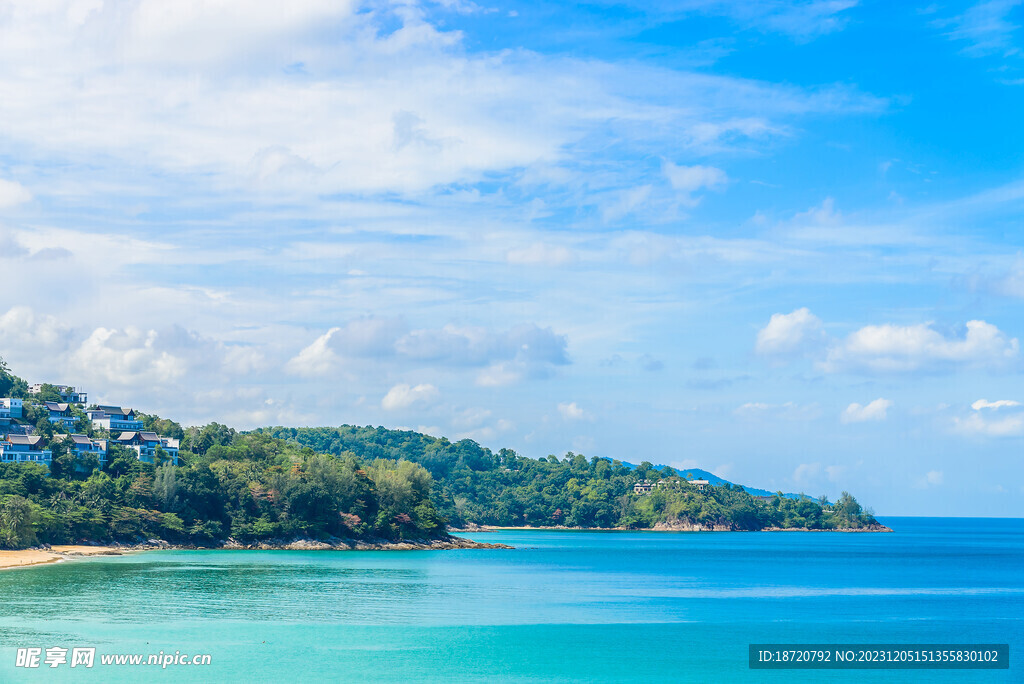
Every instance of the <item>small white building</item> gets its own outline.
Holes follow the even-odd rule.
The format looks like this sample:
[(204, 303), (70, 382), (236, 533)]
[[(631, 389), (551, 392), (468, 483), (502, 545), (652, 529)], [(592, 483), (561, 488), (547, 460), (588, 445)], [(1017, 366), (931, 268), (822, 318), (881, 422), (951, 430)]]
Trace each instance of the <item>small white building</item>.
[(48, 418), (51, 423), (60, 425), (67, 429), (73, 429), (77, 418), (72, 411), (71, 404), (46, 401), (44, 405), (48, 412)]
[(687, 480), (688, 483), (698, 489), (698, 491), (705, 491), (706, 488), (710, 487), (710, 482), (705, 479), (697, 479), (693, 480)]
[(12, 419), (21, 419), (23, 416), (23, 403), (22, 399), (16, 398), (0, 398), (0, 424), (9, 424)]
[(649, 493), (654, 489), (654, 484), (647, 480), (643, 480), (634, 484), (633, 490), (635, 494), (644, 495)]
[(124, 409), (118, 406), (99, 406), (86, 412), (94, 428), (102, 428), (112, 432), (123, 431), (140, 431), (144, 428), (142, 421), (138, 419), (133, 409)]
[(44, 463), (49, 466), (52, 461), (52, 453), (49, 449), (45, 449), (45, 441), (42, 436), (10, 434), (0, 441), (0, 462), (31, 462)]
[(160, 446), (174, 465), (178, 465), (179, 439), (160, 436), (150, 430), (141, 432), (123, 432), (113, 443), (123, 446), (136, 452), (138, 460), (147, 463), (155, 463), (156, 449)]
[[(87, 393), (79, 388), (67, 385), (52, 384), (52, 386), (60, 393), (62, 402), (85, 405), (87, 403)], [(30, 394), (39, 394), (42, 390), (43, 385), (48, 383), (37, 383), (30, 386), (28, 390)]]

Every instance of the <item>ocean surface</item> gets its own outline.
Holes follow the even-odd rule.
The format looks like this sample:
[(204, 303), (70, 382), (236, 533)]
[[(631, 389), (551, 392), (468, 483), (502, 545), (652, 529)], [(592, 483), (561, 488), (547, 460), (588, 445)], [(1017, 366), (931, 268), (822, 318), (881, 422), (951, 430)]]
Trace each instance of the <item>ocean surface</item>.
[[(516, 550), (340, 552), (161, 551), (92, 559), (0, 572), (0, 682), (178, 682), (488, 681), (501, 682), (846, 682), (1024, 682), (1024, 519), (882, 518), (894, 534), (794, 533), (672, 533), (505, 531), (474, 535), (478, 540), (513, 544)], [(1010, 670), (987, 671), (749, 670), (748, 643), (1010, 643)], [(18, 648), (94, 648), (94, 667), (17, 668)], [(158, 654), (210, 654), (210, 666), (100, 665), (100, 654)]]

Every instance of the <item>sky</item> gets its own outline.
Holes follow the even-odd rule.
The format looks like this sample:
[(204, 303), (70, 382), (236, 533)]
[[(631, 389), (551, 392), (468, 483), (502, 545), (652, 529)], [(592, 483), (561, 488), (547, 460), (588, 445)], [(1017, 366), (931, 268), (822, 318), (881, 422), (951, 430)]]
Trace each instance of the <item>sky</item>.
[(847, 489), (879, 515), (1024, 516), (1024, 251), (1024, 6), (1021, 2), (895, 3), (848, 0), (561, 2), (272, 0), (0, 0), (0, 356), (26, 380), (82, 386), (94, 401), (120, 404), (194, 425), (217, 421), (239, 428), (357, 424), (412, 429), (536, 457), (567, 453), (704, 468), (738, 483), (832, 498)]

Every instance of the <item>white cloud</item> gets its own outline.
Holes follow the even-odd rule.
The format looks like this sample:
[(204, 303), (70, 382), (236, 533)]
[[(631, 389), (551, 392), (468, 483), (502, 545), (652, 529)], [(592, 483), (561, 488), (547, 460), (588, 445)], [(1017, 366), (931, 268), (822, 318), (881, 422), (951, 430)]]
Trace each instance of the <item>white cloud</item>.
[(787, 402), (779, 404), (756, 402), (748, 402), (735, 409), (734, 414), (740, 417), (759, 420), (766, 419), (776, 420), (803, 421), (814, 420), (820, 416), (820, 407), (816, 404), (801, 405), (794, 402)]
[(811, 484), (817, 481), (822, 469), (820, 463), (802, 463), (797, 466), (792, 475), (792, 479), (797, 485), (804, 486)]
[(3, 354), (8, 361), (17, 360), (28, 360), (30, 356), (37, 359), (41, 351), (56, 356), (66, 350), (72, 342), (72, 329), (53, 316), (37, 314), (32, 308), (24, 306), (14, 306), (0, 317), (0, 343)]
[(1012, 400), (999, 400), (990, 402), (984, 399), (979, 399), (971, 404), (971, 408), (977, 411), (985, 409), (997, 409), (1011, 407), (1017, 407), (1021, 406), (1020, 402)]
[(729, 181), (726, 173), (719, 168), (699, 165), (691, 166), (680, 166), (665, 160), (662, 167), (663, 172), (668, 179), (671, 186), (682, 194), (684, 204), (694, 206), (699, 202), (699, 198), (695, 198), (694, 194), (701, 190), (714, 190), (722, 188)]
[(602, 210), (602, 217), (607, 222), (614, 222), (620, 220), (645, 204), (652, 193), (652, 186), (648, 185), (639, 186), (612, 193), (610, 201), (606, 203)]
[(827, 370), (842, 370), (849, 369), (882, 372), (897, 372), (956, 365), (987, 367), (1004, 366), (1019, 355), (1019, 341), (1015, 338), (1010, 338), (995, 326), (980, 320), (967, 321), (964, 337), (947, 336), (934, 329), (931, 323), (903, 326), (888, 324), (866, 326), (856, 331), (830, 349), (823, 367)]
[(914, 484), (915, 487), (921, 489), (942, 485), (944, 481), (944, 471), (932, 470), (916, 480)]
[(865, 405), (857, 403), (851, 403), (843, 412), (840, 420), (844, 423), (850, 423), (870, 421), (882, 421), (886, 419), (887, 415), (887, 410), (893, 406), (893, 402), (887, 399), (879, 398)]
[(564, 266), (576, 261), (576, 254), (567, 247), (537, 242), (529, 246), (510, 250), (506, 254), (506, 259), (509, 264), (520, 265)]
[(575, 401), (570, 403), (558, 403), (558, 410), (563, 419), (571, 421), (575, 421), (589, 419), (589, 414), (577, 405)]
[(300, 351), (298, 355), (289, 360), (285, 366), (288, 371), (298, 375), (310, 377), (318, 377), (333, 370), (338, 361), (338, 357), (329, 346), (330, 339), (340, 328), (331, 328), (328, 332), (320, 336), (312, 343)]
[(482, 386), (498, 386), (515, 382), (526, 377), (547, 377), (553, 367), (570, 363), (566, 352), (567, 338), (551, 330), (526, 323), (501, 332), (481, 327), (461, 327), (449, 325), (442, 328), (407, 330), (407, 325), (399, 319), (364, 318), (351, 321), (344, 326), (331, 328), (287, 362), (286, 368), (294, 374), (312, 377), (336, 371), (348, 362), (368, 359), (408, 367), (422, 367), (483, 368), (476, 382)]
[(174, 339), (175, 335), (163, 335), (155, 330), (145, 330), (133, 327), (121, 329), (96, 328), (70, 356), (70, 367), (88, 382), (101, 385), (130, 386), (147, 386), (172, 384), (183, 378), (198, 355), (188, 354), (189, 348), (208, 347), (201, 340), (182, 331), (185, 339)]
[(826, 475), (828, 480), (835, 483), (841, 481), (849, 469), (847, 466), (841, 465), (830, 465), (825, 468)]
[(842, 13), (858, 5), (858, 0), (811, 0), (810, 2), (790, 3), (729, 3), (730, 11), (738, 18), (744, 19), (758, 26), (787, 34), (796, 39), (805, 40), (821, 35), (841, 30), (847, 22), (847, 16)]
[(141, 158), (164, 172), (202, 171), (213, 185), (275, 193), (419, 193), (437, 186), (476, 182), (495, 173), (516, 173), (523, 168), (564, 165), (596, 152), (610, 133), (619, 145), (646, 153), (652, 142), (667, 134), (684, 147), (728, 146), (778, 130), (772, 120), (810, 112), (879, 107), (879, 101), (842, 87), (808, 90), (632, 63), (620, 64), (515, 50), (480, 53), (467, 48), (461, 32), (430, 22), (430, 9), (410, 3), (380, 4), (325, 0), (229, 2), (225, 0), (152, 0), (84, 5), (78, 0), (15, 3), (0, 25), (0, 60), (6, 67), (0, 79), (0, 114), (7, 135), (42, 154), (134, 164)]
[(1024, 435), (1024, 413), (1019, 412), (994, 418), (989, 418), (977, 412), (963, 417), (953, 417), (953, 430), (966, 435), (1000, 437), (1012, 437)]
[(1011, 54), (1019, 51), (1013, 47), (1013, 35), (1021, 27), (1010, 21), (1009, 16), (1020, 4), (1020, 0), (987, 0), (973, 5), (960, 15), (948, 20), (939, 20), (938, 25), (951, 25), (952, 29), (946, 35), (953, 40), (962, 40), (970, 43), (964, 52), (973, 56), (980, 56), (994, 54)]
[(476, 428), (485, 422), (493, 414), (490, 410), (482, 408), (476, 407), (465, 409), (457, 413), (452, 417), (451, 424), (455, 429), (466, 430)]
[(10, 208), (29, 201), (32, 199), (32, 193), (18, 182), (0, 179), (0, 209)]
[(481, 387), (500, 387), (515, 384), (523, 379), (523, 375), (522, 370), (509, 363), (499, 363), (491, 366), (480, 371), (476, 378), (476, 384)]
[(413, 387), (407, 384), (398, 384), (391, 388), (383, 398), (380, 406), (387, 411), (394, 411), (414, 407), (421, 408), (431, 404), (441, 395), (435, 385), (427, 384), (419, 384)]
[(757, 333), (756, 349), (759, 354), (770, 356), (784, 356), (809, 351), (821, 345), (825, 338), (821, 320), (804, 307), (787, 314), (776, 313), (772, 315), (767, 325)]

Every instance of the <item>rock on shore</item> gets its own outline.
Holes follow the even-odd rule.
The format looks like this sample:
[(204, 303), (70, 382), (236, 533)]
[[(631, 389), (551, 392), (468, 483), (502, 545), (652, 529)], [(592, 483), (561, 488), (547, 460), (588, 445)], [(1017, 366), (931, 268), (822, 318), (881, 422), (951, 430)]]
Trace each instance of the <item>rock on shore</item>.
[(243, 543), (231, 538), (219, 544), (212, 544), (208, 546), (188, 545), (174, 545), (162, 540), (148, 540), (142, 543), (120, 547), (126, 550), (191, 549), (258, 550), (441, 550), (464, 549), (513, 549), (510, 545), (484, 543), (453, 536), (447, 536), (439, 539), (394, 541), (385, 539), (365, 539), (359, 540), (332, 538), (324, 540), (302, 539), (285, 540), (279, 539), (249, 543)]

